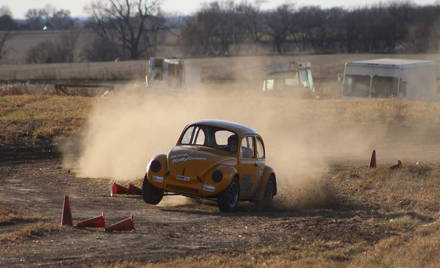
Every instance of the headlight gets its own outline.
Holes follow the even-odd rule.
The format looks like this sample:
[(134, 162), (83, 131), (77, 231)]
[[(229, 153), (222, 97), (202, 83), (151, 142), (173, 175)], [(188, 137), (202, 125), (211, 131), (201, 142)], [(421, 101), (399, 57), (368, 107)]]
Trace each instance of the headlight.
[(150, 168), (152, 172), (156, 172), (155, 173), (160, 171), (161, 169), (161, 163), (159, 161), (155, 160), (153, 160), (150, 165)]
[(212, 175), (212, 179), (213, 181), (218, 183), (219, 182), (223, 179), (223, 175), (222, 175), (221, 171), (217, 170), (213, 172)]

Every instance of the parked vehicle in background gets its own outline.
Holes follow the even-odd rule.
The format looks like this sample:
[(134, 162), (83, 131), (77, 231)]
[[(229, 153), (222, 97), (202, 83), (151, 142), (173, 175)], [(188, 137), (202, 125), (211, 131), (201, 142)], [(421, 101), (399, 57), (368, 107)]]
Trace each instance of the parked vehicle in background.
[(315, 87), (310, 62), (286, 62), (284, 63), (276, 63), (268, 65), (266, 69), (266, 76), (263, 82), (263, 91), (265, 94), (278, 95), (290, 95), (300, 97), (312, 97), (315, 93)]
[(342, 96), (348, 98), (381, 98), (394, 97), (402, 99), (417, 100), (434, 100), (436, 96), (436, 65), (433, 61), (423, 60), (399, 59), (377, 59), (373, 60), (346, 62), (342, 85)]
[(185, 77), (184, 68), (184, 62), (182, 59), (178, 59), (172, 58), (173, 59), (163, 58), (150, 58), (147, 62), (146, 83), (147, 87), (159, 86), (164, 86), (172, 88), (180, 88), (184, 86)]

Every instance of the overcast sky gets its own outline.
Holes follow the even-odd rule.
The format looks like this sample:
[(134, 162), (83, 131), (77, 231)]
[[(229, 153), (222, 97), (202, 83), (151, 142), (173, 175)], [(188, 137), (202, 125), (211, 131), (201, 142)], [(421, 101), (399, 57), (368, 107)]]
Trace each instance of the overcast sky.
[[(64, 0), (0, 0), (0, 6), (8, 6), (11, 10), (15, 18), (23, 18), (26, 11), (31, 8), (43, 8), (47, 3), (59, 9), (66, 9), (70, 10), (73, 16), (85, 16), (84, 7), (93, 0), (72, 0), (68, 1)], [(168, 12), (186, 14), (192, 13), (200, 7), (202, 3), (212, 2), (208, 0), (162, 0), (162, 7), (165, 12)], [(380, 1), (376, 0), (349, 0), (351, 1), (343, 0), (297, 0), (289, 2), (295, 3), (299, 6), (308, 5), (319, 5), (323, 7), (331, 7), (336, 6), (351, 7), (362, 6), (366, 3), (371, 4), (381, 2), (391, 2), (388, 0), (384, 0)], [(264, 4), (262, 4), (262, 8), (270, 8), (286, 2), (286, 0), (263, 0)], [(426, 4), (432, 4), (437, 0), (413, 0), (412, 2), (423, 5)], [(394, 2), (398, 2), (396, 0), (392, 0)]]

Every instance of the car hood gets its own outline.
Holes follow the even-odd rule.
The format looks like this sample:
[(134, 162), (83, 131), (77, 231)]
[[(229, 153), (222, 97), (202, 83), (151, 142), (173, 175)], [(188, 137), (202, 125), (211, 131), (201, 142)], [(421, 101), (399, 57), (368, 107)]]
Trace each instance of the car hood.
[(236, 165), (237, 161), (235, 157), (227, 153), (212, 148), (200, 146), (183, 146), (175, 146), (168, 154), (168, 164), (170, 175), (179, 175), (188, 176), (194, 178), (202, 178), (208, 171), (221, 164), (224, 165)]

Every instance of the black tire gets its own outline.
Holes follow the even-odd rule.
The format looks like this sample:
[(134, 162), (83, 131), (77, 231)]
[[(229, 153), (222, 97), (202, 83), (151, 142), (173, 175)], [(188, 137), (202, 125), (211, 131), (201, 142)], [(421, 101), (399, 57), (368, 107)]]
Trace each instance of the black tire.
[(147, 176), (145, 176), (143, 183), (143, 198), (145, 202), (149, 204), (156, 205), (162, 200), (164, 193), (163, 189), (160, 189), (154, 186), (148, 181)]
[(223, 212), (232, 212), (236, 210), (238, 208), (240, 192), (239, 184), (237, 179), (234, 179), (226, 189), (218, 197), (218, 206), (220, 211)]
[(264, 194), (263, 199), (255, 201), (257, 211), (262, 211), (268, 209), (270, 209), (272, 206), (273, 198), (275, 194), (275, 183), (273, 178), (270, 178), (267, 183), (266, 185)]

